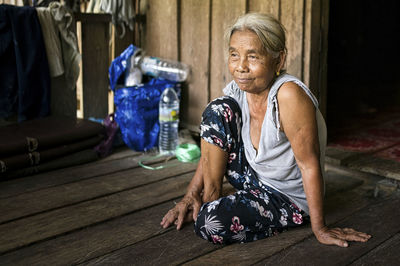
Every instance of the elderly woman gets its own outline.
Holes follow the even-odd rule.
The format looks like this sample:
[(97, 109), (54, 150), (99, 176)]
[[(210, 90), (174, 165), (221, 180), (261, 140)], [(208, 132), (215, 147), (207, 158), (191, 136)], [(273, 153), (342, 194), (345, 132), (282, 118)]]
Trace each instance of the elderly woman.
[[(317, 239), (323, 244), (334, 244), (344, 247), (348, 246), (348, 241), (367, 241), (371, 236), (351, 229), (329, 228), (325, 225), (323, 209), (324, 184), (323, 177), (323, 162), (326, 138), (326, 127), (316, 99), (308, 88), (298, 79), (284, 72), (286, 53), (284, 28), (279, 21), (268, 15), (252, 13), (240, 17), (227, 33), (227, 41), (229, 45), (228, 67), (233, 79), (223, 90), (226, 95), (211, 102), (204, 111), (201, 124), (201, 145), (202, 155), (195, 174), (183, 199), (162, 218), (161, 225), (165, 228), (174, 223), (179, 230), (184, 222), (195, 221), (195, 232), (203, 238), (216, 243), (248, 242), (264, 238), (303, 224), (306, 218), (311, 220), (312, 229)], [(237, 190), (235, 194), (221, 198), (222, 183), (224, 175)]]

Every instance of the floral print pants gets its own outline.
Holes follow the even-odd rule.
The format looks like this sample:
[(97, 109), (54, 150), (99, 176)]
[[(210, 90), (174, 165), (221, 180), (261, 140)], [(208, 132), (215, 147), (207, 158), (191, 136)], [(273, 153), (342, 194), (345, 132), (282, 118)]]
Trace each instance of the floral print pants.
[(218, 146), (229, 154), (226, 173), (228, 180), (238, 191), (233, 194), (202, 205), (195, 224), (195, 233), (201, 237), (214, 243), (227, 244), (237, 242), (249, 242), (275, 235), (290, 228), (302, 225), (304, 212), (297, 207), (288, 197), (270, 187), (266, 186), (259, 182), (254, 171), (249, 165), (246, 159), (241, 135), (241, 111), (237, 102), (231, 97), (225, 96), (212, 101), (204, 111), (201, 124), (201, 136), (205, 141)]

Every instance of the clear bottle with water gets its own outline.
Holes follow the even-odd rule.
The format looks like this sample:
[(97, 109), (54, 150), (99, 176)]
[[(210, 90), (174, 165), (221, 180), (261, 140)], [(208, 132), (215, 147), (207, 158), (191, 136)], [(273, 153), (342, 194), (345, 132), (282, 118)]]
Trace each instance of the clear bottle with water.
[(138, 64), (143, 74), (155, 77), (163, 78), (168, 80), (177, 82), (181, 82), (185, 81), (188, 77), (190, 72), (190, 68), (186, 64), (179, 62), (160, 58), (156, 57), (145, 56), (141, 56), (138, 61)]
[(179, 99), (174, 89), (172, 88), (166, 88), (163, 92), (160, 98), (159, 109), (159, 120), (160, 124), (159, 141), (159, 150), (160, 154), (165, 155), (175, 155), (175, 151), (178, 144), (179, 138), (178, 134), (179, 114)]

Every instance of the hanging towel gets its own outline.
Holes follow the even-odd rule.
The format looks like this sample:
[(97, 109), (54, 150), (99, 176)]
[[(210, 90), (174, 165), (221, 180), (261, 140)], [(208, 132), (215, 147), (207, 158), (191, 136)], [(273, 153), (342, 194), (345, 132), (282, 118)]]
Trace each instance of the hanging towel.
[(26, 6), (20, 7), (2, 4), (0, 7), (0, 117), (4, 118), (8, 118), (14, 115), (18, 115), (18, 121), (22, 121), (39, 117), (43, 117), (48, 115), (50, 111), (50, 81), (49, 70), (42, 33), (40, 25), (35, 8)]

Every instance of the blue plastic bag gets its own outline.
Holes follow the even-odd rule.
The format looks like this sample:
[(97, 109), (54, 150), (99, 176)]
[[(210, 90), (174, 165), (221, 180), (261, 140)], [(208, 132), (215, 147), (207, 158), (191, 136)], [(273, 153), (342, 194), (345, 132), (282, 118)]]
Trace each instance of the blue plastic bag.
[(165, 88), (172, 87), (180, 94), (180, 84), (161, 79), (151, 79), (149, 82), (142, 85), (130, 87), (124, 87), (123, 82), (128, 60), (135, 52), (137, 48), (131, 44), (122, 54), (113, 61), (109, 69), (110, 86), (114, 93), (114, 102), (116, 107), (115, 116), (115, 120), (121, 129), (122, 138), (127, 146), (132, 149), (138, 151), (146, 151), (158, 145), (158, 136), (160, 127), (158, 119), (159, 113), (159, 104), (160, 96)]

